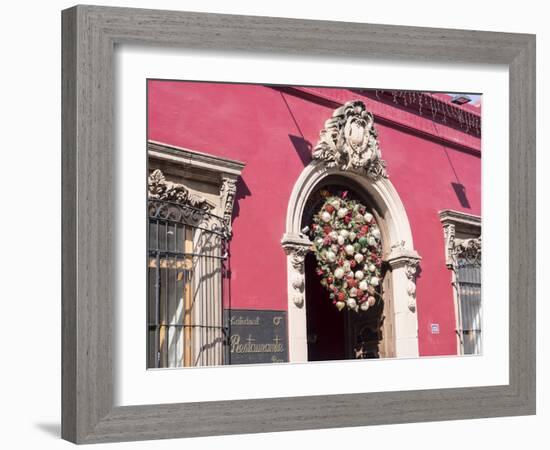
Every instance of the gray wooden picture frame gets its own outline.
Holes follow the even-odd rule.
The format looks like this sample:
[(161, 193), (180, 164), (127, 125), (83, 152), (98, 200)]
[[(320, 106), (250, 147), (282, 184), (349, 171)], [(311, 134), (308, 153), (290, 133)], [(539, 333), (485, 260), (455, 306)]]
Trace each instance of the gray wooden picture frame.
[[(62, 11), (62, 423), (62, 438), (78, 443), (87, 443), (280, 431), (535, 414), (535, 35), (350, 23), (88, 6), (78, 6)], [(328, 57), (374, 57), (422, 61), (503, 64), (509, 67), (510, 99), (510, 186), (509, 365), (509, 384), (497, 386), (279, 398), (115, 407), (113, 401), (113, 326), (115, 267), (113, 256), (114, 158), (114, 79), (113, 56), (115, 45), (124, 43), (232, 51), (320, 55)]]

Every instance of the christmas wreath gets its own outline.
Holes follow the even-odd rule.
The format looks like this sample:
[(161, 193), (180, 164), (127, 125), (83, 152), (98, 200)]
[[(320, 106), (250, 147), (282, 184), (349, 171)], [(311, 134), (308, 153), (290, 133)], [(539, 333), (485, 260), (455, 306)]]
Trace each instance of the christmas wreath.
[(313, 241), (313, 247), (317, 262), (317, 272), (321, 277), (321, 284), (329, 291), (332, 302), (340, 311), (346, 307), (357, 312), (360, 310), (365, 311), (375, 304), (379, 294), (377, 288), (381, 280), (382, 250), (380, 230), (373, 216), (364, 205), (353, 199), (349, 199), (346, 190), (339, 195), (333, 195), (326, 191), (320, 193), (325, 199), (321, 208), (314, 216), (310, 229), (306, 229)]

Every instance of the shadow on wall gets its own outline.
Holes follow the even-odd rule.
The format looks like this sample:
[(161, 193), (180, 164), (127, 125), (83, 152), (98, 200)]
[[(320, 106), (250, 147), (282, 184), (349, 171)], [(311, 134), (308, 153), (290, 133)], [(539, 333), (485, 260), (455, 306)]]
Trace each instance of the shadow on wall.
[(311, 155), (312, 149), (312, 144), (308, 141), (302, 137), (289, 134), (289, 137), (300, 159), (305, 167), (310, 163), (312, 159)]
[(239, 216), (240, 210), (240, 200), (241, 200), (251, 195), (251, 192), (241, 174), (237, 182), (237, 186), (235, 200), (233, 208), (233, 213), (232, 220)]
[(464, 208), (471, 209), (471, 206), (469, 202), (466, 194), (466, 190), (465, 186), (461, 183), (457, 183), (453, 182), (451, 184), (459, 201), (461, 206)]

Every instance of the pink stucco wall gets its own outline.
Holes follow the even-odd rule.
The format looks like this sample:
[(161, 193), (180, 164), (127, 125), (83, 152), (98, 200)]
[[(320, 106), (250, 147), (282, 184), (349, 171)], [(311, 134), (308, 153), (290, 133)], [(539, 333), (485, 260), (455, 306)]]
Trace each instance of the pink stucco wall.
[[(438, 210), (451, 209), (481, 215), (481, 163), (479, 138), (442, 124), (432, 122), (429, 117), (394, 109), (400, 123), (391, 123), (392, 106), (372, 98), (362, 98), (358, 94), (345, 89), (323, 89), (323, 95), (316, 99), (310, 93), (286, 92), (267, 86), (158, 81), (150, 80), (148, 87), (148, 139), (246, 162), (238, 188), (233, 225), (234, 236), (231, 242), (231, 307), (246, 309), (287, 309), (286, 276), (286, 259), (280, 243), (284, 230), (288, 202), (294, 183), (309, 160), (307, 146), (299, 143), (306, 141), (314, 146), (326, 119), (331, 115), (337, 102), (361, 98), (374, 114), (378, 111), (387, 117), (377, 123), (382, 154), (387, 163), (388, 173), (405, 206), (412, 229), (415, 248), (422, 257), (421, 272), (417, 282), (417, 296), (420, 355), (456, 354), (455, 318), (450, 274), (445, 265), (443, 235)], [(451, 183), (464, 185), (468, 205), (461, 205)], [(440, 334), (431, 335), (429, 328), (432, 323), (440, 324)]]

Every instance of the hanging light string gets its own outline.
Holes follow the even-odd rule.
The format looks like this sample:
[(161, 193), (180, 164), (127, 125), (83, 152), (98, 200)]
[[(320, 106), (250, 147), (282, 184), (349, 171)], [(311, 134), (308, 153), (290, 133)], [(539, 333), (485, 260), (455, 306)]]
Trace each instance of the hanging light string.
[[(431, 114), (432, 120), (452, 126), (453, 125), (457, 126), (465, 132), (477, 136), (481, 136), (481, 119), (479, 115), (473, 113), (434, 97), (429, 93), (425, 93), (413, 91), (385, 90), (376, 89), (374, 92), (377, 100), (382, 101), (387, 99), (397, 106), (413, 109), (420, 115)], [(354, 90), (364, 95), (368, 94), (372, 95), (372, 90), (360, 89)]]

